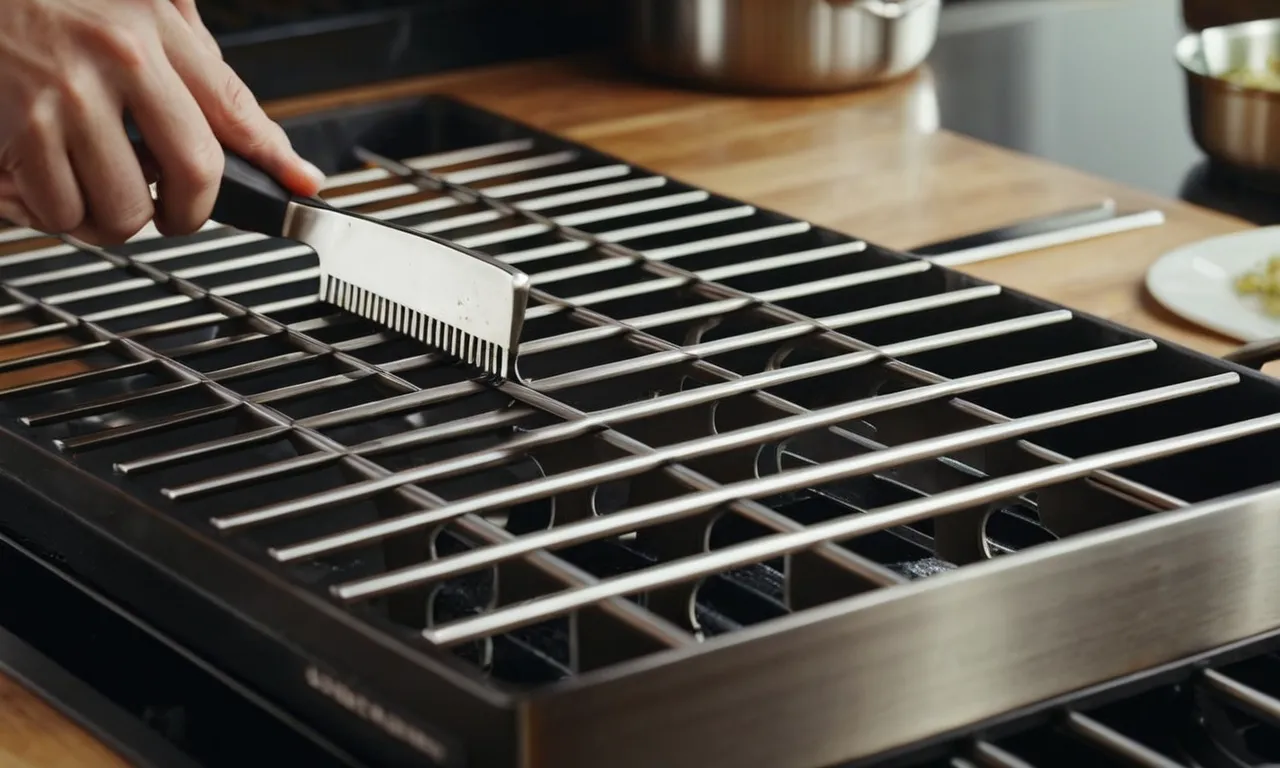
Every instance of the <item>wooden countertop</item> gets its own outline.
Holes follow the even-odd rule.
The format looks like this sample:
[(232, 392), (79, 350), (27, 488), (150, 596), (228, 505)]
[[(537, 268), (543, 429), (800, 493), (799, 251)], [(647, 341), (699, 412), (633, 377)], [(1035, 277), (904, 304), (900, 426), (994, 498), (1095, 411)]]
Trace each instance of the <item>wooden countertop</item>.
[[(432, 92), (450, 93), (497, 112), (584, 143), (679, 180), (892, 247), (904, 249), (1114, 197), (1121, 209), (1161, 208), (1168, 217), (1163, 226), (973, 265), (967, 272), (1218, 355), (1236, 344), (1177, 319), (1147, 297), (1142, 284), (1146, 268), (1168, 249), (1214, 235), (1251, 227), (1245, 222), (1183, 203), (1158, 197), (937, 129), (932, 75), (927, 71), (898, 84), (860, 93), (816, 97), (762, 98), (698, 93), (631, 79), (594, 60), (561, 60), (474, 70), (270, 105), (277, 118), (340, 105)], [(90, 736), (14, 684), (0, 677), (0, 763), (15, 768), (110, 768), (117, 765)], [(0, 359), (27, 354), (30, 350), (0, 349)]]

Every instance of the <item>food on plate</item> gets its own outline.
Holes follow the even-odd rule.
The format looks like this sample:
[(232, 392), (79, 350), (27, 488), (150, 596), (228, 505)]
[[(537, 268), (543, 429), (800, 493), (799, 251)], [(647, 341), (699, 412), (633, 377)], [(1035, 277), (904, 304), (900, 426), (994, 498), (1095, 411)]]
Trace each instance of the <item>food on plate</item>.
[(1236, 278), (1235, 289), (1240, 296), (1257, 296), (1261, 301), (1263, 311), (1269, 316), (1280, 317), (1280, 254), (1268, 259), (1261, 269), (1245, 273)]
[(1246, 66), (1231, 70), (1222, 75), (1221, 79), (1240, 87), (1277, 92), (1280, 92), (1280, 59), (1272, 56), (1265, 69), (1257, 69)]

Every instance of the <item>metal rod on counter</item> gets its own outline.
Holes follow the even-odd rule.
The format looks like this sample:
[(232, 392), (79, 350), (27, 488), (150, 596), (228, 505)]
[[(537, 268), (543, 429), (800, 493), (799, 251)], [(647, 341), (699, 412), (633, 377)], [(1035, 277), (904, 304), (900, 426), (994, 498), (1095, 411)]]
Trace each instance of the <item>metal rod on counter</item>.
[(1165, 222), (1164, 212), (1154, 209), (1116, 216), (1115, 201), (1108, 199), (1096, 205), (1058, 213), (914, 248), (911, 252), (941, 266), (957, 267), (1144, 228), (1158, 226)]

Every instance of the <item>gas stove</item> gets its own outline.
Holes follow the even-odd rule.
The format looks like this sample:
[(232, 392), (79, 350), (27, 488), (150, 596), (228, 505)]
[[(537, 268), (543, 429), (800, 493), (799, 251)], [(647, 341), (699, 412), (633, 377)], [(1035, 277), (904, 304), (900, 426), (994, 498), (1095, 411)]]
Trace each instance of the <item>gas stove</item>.
[(485, 251), (528, 272), (534, 287), (515, 380), (494, 383), (418, 344), (318, 302), (315, 258), (303, 247), (214, 226), (181, 240), (145, 232), (122, 249), (81, 248), (18, 229), (0, 230), (0, 475), (13, 502), (0, 510), (0, 568), (32, 591), (0, 601), (0, 624), (24, 655), (63, 665), (102, 720), (91, 728), (140, 762), (166, 766), (166, 749), (208, 766), (267, 759), (311, 765), (557, 766), (867, 766), (1264, 765), (1275, 750), (1275, 656), (1279, 468), (1268, 460), (1280, 438), (1280, 388), (1271, 378), (948, 270), (945, 256), (914, 257), (703, 191), (447, 98), (430, 98), (306, 117), (287, 125), (296, 146), (330, 174), (327, 199)]

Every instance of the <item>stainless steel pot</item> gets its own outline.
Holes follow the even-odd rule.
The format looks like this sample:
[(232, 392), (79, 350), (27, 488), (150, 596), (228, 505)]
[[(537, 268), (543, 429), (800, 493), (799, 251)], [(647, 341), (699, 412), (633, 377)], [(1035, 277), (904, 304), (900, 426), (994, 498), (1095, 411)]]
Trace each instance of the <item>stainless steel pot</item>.
[(718, 88), (780, 92), (820, 92), (853, 88), (892, 79), (913, 71), (926, 59), (937, 39), (940, 0), (630, 0), (630, 18), (626, 28), (630, 53), (636, 62), (653, 73)]
[(1185, 72), (1192, 134), (1199, 147), (1219, 166), (1232, 171), (1251, 184), (1273, 190), (1280, 188), (1280, 93), (1260, 89), (1241, 87), (1222, 78), (1236, 68), (1247, 66), (1261, 68), (1280, 58), (1280, 18), (1211, 28), (1188, 34), (1176, 46), (1176, 57)]

